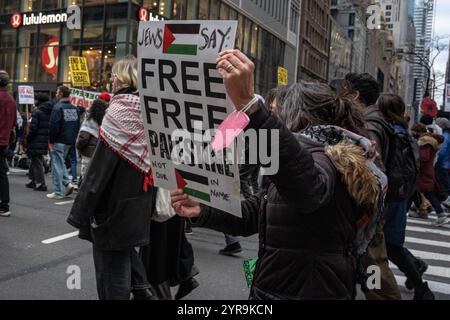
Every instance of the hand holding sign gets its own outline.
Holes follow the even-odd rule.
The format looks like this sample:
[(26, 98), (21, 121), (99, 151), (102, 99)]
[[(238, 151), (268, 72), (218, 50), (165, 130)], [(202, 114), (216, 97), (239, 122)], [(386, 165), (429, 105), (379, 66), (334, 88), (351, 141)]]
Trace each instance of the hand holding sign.
[(171, 193), (171, 198), (172, 206), (175, 211), (179, 216), (187, 218), (196, 218), (200, 217), (201, 213), (201, 209), (199, 203), (189, 198), (189, 196), (185, 194), (183, 190), (178, 190)]
[(254, 73), (255, 67), (252, 61), (239, 50), (229, 50), (222, 52), (217, 60), (217, 66), (218, 72), (222, 75), (228, 95), (238, 111), (242, 110), (254, 97)]

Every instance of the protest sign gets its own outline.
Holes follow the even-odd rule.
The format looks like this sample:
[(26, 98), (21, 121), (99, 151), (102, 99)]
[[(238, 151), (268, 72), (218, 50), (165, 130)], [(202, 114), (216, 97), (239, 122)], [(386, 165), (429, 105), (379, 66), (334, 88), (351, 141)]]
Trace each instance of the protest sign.
[(450, 112), (450, 83), (448, 83), (447, 85), (446, 83), (446, 88), (445, 95), (444, 100), (445, 98), (444, 104), (445, 108), (445, 112)]
[(278, 67), (278, 85), (281, 86), (287, 86), (288, 84), (288, 71), (286, 68), (282, 67)]
[(75, 87), (90, 87), (91, 83), (90, 82), (89, 72), (87, 63), (86, 58), (82, 57), (74, 56), (69, 56), (69, 66), (70, 68), (72, 85)]
[(76, 106), (82, 106), (87, 109), (90, 109), (95, 99), (96, 101), (101, 93), (99, 92), (88, 91), (84, 91), (84, 98), (83, 95), (83, 90), (74, 88), (70, 88), (71, 95), (70, 96), (70, 103)]
[(19, 102), (20, 105), (34, 105), (35, 101), (34, 100), (34, 87), (32, 86), (18, 86), (18, 90)]
[[(219, 126), (222, 122), (235, 108), (226, 93), (222, 78), (216, 69), (216, 60), (221, 51), (234, 48), (237, 26), (237, 21), (160, 21), (140, 22), (138, 37), (138, 62), (142, 111), (149, 148), (155, 186), (170, 190), (182, 189), (194, 199), (210, 206), (241, 217), (240, 181), (238, 165), (220, 157), (211, 150), (211, 137), (204, 133)], [(189, 133), (190, 137), (179, 137), (180, 132)], [(227, 149), (222, 153), (234, 151)]]

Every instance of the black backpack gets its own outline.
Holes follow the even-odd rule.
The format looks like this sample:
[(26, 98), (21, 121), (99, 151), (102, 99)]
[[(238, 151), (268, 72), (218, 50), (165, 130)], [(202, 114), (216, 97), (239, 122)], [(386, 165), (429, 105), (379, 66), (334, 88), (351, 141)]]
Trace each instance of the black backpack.
[(400, 202), (410, 199), (416, 188), (416, 182), (420, 167), (420, 160), (419, 147), (417, 143), (405, 128), (399, 125), (391, 125), (390, 143), (389, 144), (390, 148), (386, 168), (386, 172), (388, 179), (388, 190), (386, 198), (387, 203)]

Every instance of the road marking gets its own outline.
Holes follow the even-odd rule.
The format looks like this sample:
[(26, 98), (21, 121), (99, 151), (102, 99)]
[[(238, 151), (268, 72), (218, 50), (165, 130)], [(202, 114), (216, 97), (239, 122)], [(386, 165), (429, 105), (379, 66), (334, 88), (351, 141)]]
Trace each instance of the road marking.
[(425, 233), (440, 234), (438, 235), (450, 236), (450, 231), (439, 230), (435, 229), (430, 229), (419, 227), (407, 226), (406, 230), (409, 231), (415, 231)]
[(66, 234), (52, 238), (42, 241), (43, 244), (50, 244), (64, 240), (74, 237), (78, 236), (79, 232), (80, 231), (75, 231), (77, 232), (74, 232)]
[(21, 169), (13, 168), (9, 168), (9, 172), (14, 173), (27, 173), (30, 171)]
[(411, 237), (406, 237), (405, 239), (406, 243), (410, 243), (427, 245), (445, 248), (450, 249), (450, 243), (448, 242), (438, 241), (423, 239)]
[(416, 224), (430, 226), (434, 226), (431, 224), (437, 220), (435, 219), (430, 219), (428, 220), (412, 220), (408, 221), (408, 225), (410, 223)]
[(417, 250), (413, 250), (409, 249), (410, 252), (414, 255), (420, 258), (427, 260), (438, 260), (450, 262), (450, 255), (436, 253), (430, 252), (426, 252)]
[[(439, 282), (433, 281), (429, 281), (427, 280), (429, 286), (432, 292), (435, 292), (443, 294), (450, 295), (450, 284), (447, 284)], [(395, 275), (397, 282), (402, 284), (406, 281), (406, 277), (402, 276)]]
[(71, 201), (58, 202), (54, 204), (60, 206), (61, 206), (69, 204), (72, 204), (76, 201), (74, 200), (69, 200)]
[[(437, 276), (450, 279), (450, 268), (449, 268), (434, 266), (429, 265), (429, 266), (425, 274), (426, 275), (430, 275)], [(392, 269), (399, 270), (396, 265), (391, 262), (390, 261), (389, 266)]]

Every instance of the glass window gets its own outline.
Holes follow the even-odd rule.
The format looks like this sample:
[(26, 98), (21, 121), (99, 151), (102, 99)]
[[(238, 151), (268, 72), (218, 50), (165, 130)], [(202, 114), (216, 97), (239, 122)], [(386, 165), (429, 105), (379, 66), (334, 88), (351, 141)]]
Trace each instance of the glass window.
[(16, 80), (15, 75), (13, 71), (14, 62), (15, 54), (15, 50), (13, 49), (0, 49), (0, 69), (5, 70), (10, 75), (11, 79)]
[(229, 20), (230, 10), (229, 6), (223, 2), (221, 2), (220, 13), (220, 20)]
[(101, 46), (82, 46), (82, 56), (86, 58), (87, 60), (91, 83), (92, 89), (101, 88), (102, 84), (101, 74), (102, 58), (104, 54)]
[(210, 20), (217, 20), (219, 19), (220, 11), (220, 0), (210, 0), (210, 11), (209, 16)]
[(187, 4), (187, 20), (193, 20), (197, 19), (197, 15), (199, 7), (199, 0), (189, 0)]
[[(66, 8), (70, 6), (71, 5), (75, 5), (82, 6), (82, 4), (83, 0), (63, 0), (63, 7)], [(103, 2), (102, 0), (101, 2)]]
[(83, 21), (84, 25), (83, 30), (83, 43), (97, 43), (102, 42), (103, 36), (103, 23), (104, 9), (103, 5), (99, 6), (93, 6), (87, 10), (83, 10)]
[(15, 0), (0, 0), (0, 14), (7, 14), (14, 13), (17, 11), (19, 11), (19, 1)]
[(187, 15), (187, 0), (175, 0), (173, 6), (173, 14), (172, 16), (174, 20), (185, 20)]
[(69, 56), (79, 56), (79, 47), (77, 46), (65, 46), (60, 48), (60, 57), (59, 66), (60, 64), (59, 76), (60, 82), (71, 84), (71, 79), (70, 70), (68, 62), (69, 60)]
[(110, 81), (113, 64), (119, 59), (126, 55), (126, 44), (118, 44), (114, 45), (105, 46), (105, 52), (103, 65), (102, 76), (102, 80), (101, 89), (110, 92), (112, 89)]
[(17, 34), (16, 30), (1, 30), (0, 37), (0, 48), (11, 48), (16, 46), (16, 36)]
[(253, 24), (252, 27), (251, 45), (250, 52), (250, 56), (255, 59), (257, 58), (258, 44), (258, 37), (259, 27), (255, 24)]
[(37, 82), (45, 82), (45, 83), (57, 81), (59, 57), (59, 46), (47, 46), (45, 47), (40, 47), (36, 48), (35, 57), (36, 63), (31, 65), (35, 65), (36, 71), (35, 69), (36, 75), (34, 81)]
[(236, 41), (236, 47), (237, 49), (241, 49), (243, 48), (244, 32), (244, 19), (243, 15), (239, 14), (238, 17), (238, 23)]
[(171, 14), (173, 1), (171, 0), (160, 0), (159, 9), (159, 14), (170, 19), (171, 19)]
[(67, 28), (63, 27), (62, 29), (63, 33), (62, 40), (62, 45), (79, 45), (81, 40), (81, 31), (79, 30), (70, 30)]
[[(105, 1), (103, 0), (84, 0), (84, 6), (98, 5), (101, 4), (103, 5)], [(116, 0), (115, 2), (121, 2)]]
[(35, 47), (37, 44), (38, 33), (37, 30), (37, 26), (29, 26), (25, 27), (21, 27), (20, 29), (19, 36), (19, 47)]
[(209, 14), (209, 0), (200, 0), (200, 4), (199, 9), (198, 19), (203, 20), (208, 20)]
[(104, 35), (105, 42), (123, 42), (127, 41), (127, 4), (125, 3), (120, 5), (108, 6), (106, 8), (106, 20), (105, 37)]
[(251, 30), (252, 22), (248, 19), (246, 18), (244, 19), (245, 23), (244, 28), (243, 47), (243, 52), (247, 55), (249, 55), (250, 49), (250, 44)]
[(39, 37), (38, 46), (42, 46), (46, 45), (48, 41), (54, 38), (59, 38), (60, 34), (60, 25), (56, 24), (57, 25), (51, 25), (41, 26), (40, 29), (40, 33)]

